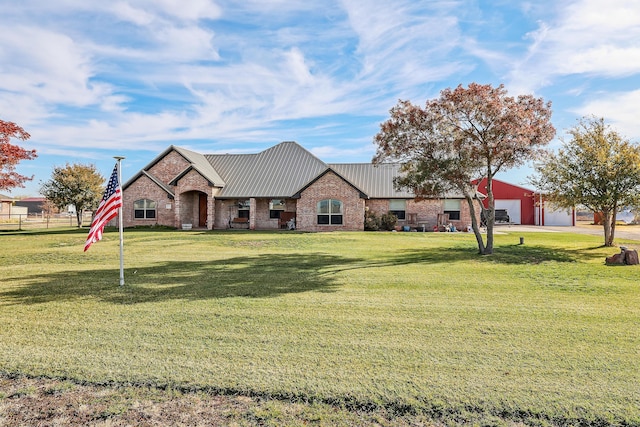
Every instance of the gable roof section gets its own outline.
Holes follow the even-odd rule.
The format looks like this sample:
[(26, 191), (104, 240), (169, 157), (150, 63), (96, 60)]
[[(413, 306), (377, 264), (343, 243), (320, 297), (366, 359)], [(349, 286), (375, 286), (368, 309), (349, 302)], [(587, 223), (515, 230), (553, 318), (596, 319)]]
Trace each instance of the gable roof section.
[(315, 178), (297, 191), (291, 198), (301, 198), (301, 193), (325, 175), (330, 172), (334, 173), (338, 177), (361, 194), (358, 195), (362, 198), (367, 199), (370, 197), (351, 182), (345, 178), (333, 169), (329, 167), (322, 173)]
[(369, 163), (351, 164), (331, 164), (328, 166), (371, 198), (412, 198), (416, 196), (411, 192), (404, 190), (399, 192), (394, 188), (393, 179), (399, 175), (400, 164), (386, 163), (376, 165)]
[(143, 170), (139, 175), (139, 176), (143, 175), (147, 177), (166, 192), (173, 199), (175, 195), (172, 189), (167, 185), (147, 171)]
[(169, 183), (164, 183), (146, 171), (149, 170), (171, 152), (175, 151), (183, 157), (190, 165), (176, 177), (172, 181), (182, 176), (190, 170), (194, 169), (199, 173), (213, 185), (218, 186), (224, 186), (225, 182), (206, 159), (204, 155), (179, 147), (172, 145), (157, 156), (141, 170), (129, 179), (122, 187), (123, 191), (127, 188), (134, 182), (143, 175), (147, 176), (160, 186), (172, 196), (174, 196), (173, 192), (168, 186)]
[(203, 154), (198, 153), (179, 147), (172, 147), (181, 155), (192, 164), (169, 183), (174, 186), (176, 182), (190, 170), (195, 170), (206, 179), (207, 179), (212, 186), (221, 187), (225, 187), (225, 182)]
[(283, 142), (257, 154), (242, 154), (204, 155), (213, 168), (224, 178), (226, 185), (216, 197), (221, 198), (240, 198), (261, 197), (284, 198), (292, 196), (328, 169), (326, 164), (295, 142)]

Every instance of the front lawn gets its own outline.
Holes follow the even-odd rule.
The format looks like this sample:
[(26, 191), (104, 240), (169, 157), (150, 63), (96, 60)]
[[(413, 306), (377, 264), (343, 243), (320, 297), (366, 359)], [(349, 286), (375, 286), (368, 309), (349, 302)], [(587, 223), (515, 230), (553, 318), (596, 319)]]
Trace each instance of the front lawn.
[[(341, 410), (369, 413), (381, 411), (391, 417), (414, 416), (445, 423), (501, 423), (601, 425), (640, 425), (640, 270), (636, 267), (605, 267), (604, 258), (618, 249), (600, 247), (600, 237), (563, 233), (504, 233), (496, 236), (496, 255), (478, 257), (473, 236), (465, 233), (400, 233), (194, 232), (141, 230), (125, 231), (125, 287), (119, 287), (118, 233), (110, 232), (83, 254), (84, 232), (17, 233), (0, 235), (0, 375), (63, 379), (74, 384), (146, 387), (229, 396), (243, 396), (293, 404), (328, 405)], [(637, 248), (640, 242), (619, 242)]]

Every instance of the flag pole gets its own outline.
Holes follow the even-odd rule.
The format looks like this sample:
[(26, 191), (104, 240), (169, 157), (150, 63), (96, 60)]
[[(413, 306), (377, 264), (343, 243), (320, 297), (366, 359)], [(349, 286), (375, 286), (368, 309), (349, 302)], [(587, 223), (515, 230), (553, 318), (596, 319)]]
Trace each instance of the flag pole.
[[(123, 230), (122, 205), (118, 209), (119, 238), (120, 254), (120, 286), (124, 286), (124, 250), (123, 252), (124, 245)], [(118, 184), (122, 198), (121, 171), (121, 161), (126, 157), (118, 156), (113, 156), (117, 160), (118, 174)]]

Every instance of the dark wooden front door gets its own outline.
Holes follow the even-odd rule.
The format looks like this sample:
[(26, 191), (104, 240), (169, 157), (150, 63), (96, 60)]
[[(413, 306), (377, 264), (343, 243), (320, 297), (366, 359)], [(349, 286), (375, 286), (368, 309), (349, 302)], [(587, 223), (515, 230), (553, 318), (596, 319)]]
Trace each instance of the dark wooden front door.
[(205, 194), (199, 194), (199, 222), (198, 226), (201, 227), (206, 227), (207, 223), (207, 195)]

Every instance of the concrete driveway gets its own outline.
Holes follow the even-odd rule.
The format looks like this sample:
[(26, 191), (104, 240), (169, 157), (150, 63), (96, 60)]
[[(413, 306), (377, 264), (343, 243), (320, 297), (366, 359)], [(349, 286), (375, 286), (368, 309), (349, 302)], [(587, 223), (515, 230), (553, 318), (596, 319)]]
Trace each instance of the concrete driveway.
[[(581, 222), (579, 221), (576, 226), (571, 227), (567, 226), (542, 226), (520, 225), (515, 225), (497, 224), (495, 227), (495, 232), (515, 232), (519, 231), (534, 232), (569, 232), (599, 236), (604, 237), (604, 233), (603, 226), (599, 225), (593, 225), (588, 222)], [(620, 239), (635, 240), (640, 241), (640, 225), (617, 225), (615, 231), (615, 238)]]

